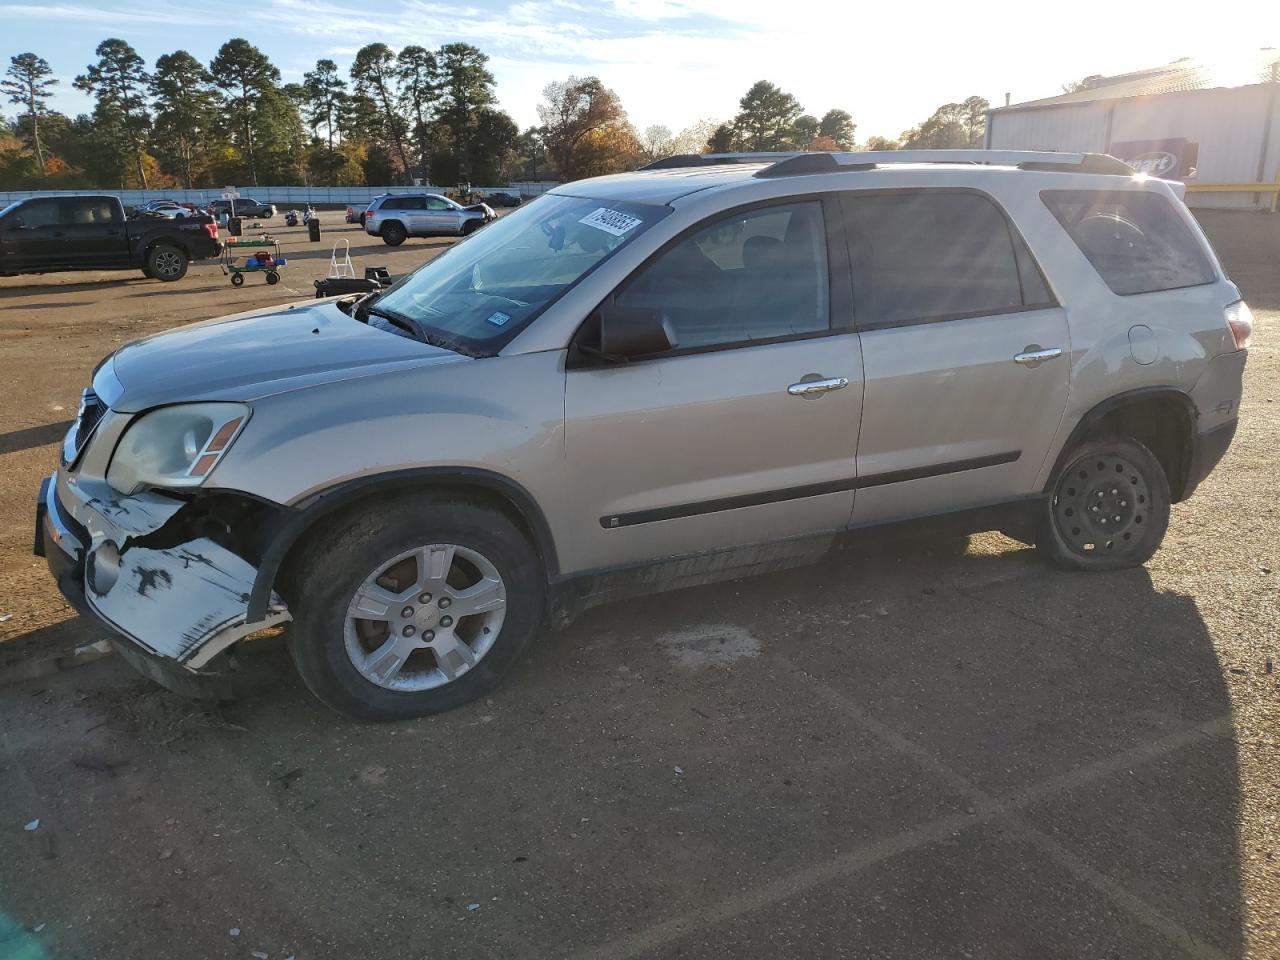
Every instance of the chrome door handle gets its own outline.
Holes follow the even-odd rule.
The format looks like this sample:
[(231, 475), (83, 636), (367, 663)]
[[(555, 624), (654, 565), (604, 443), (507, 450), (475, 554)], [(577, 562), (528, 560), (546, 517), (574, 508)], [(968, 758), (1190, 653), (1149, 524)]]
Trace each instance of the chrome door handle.
[(788, 394), (801, 397), (812, 396), (835, 390), (843, 389), (849, 385), (849, 379), (842, 377), (805, 381), (790, 385), (787, 389)]
[(1013, 359), (1015, 363), (1026, 365), (1035, 365), (1042, 362), (1060, 357), (1063, 352), (1061, 348), (1047, 348), (1030, 350), (1015, 355)]

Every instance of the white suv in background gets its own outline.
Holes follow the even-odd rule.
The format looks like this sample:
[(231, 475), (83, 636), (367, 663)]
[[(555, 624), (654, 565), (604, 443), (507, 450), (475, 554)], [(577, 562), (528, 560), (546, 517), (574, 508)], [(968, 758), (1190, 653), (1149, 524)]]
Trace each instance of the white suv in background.
[(364, 227), (368, 234), (381, 237), (388, 246), (398, 246), (409, 237), (450, 236), (465, 236), (496, 218), (496, 212), (485, 203), (463, 206), (446, 197), (434, 194), (398, 194), (379, 197), (371, 202), (364, 215)]

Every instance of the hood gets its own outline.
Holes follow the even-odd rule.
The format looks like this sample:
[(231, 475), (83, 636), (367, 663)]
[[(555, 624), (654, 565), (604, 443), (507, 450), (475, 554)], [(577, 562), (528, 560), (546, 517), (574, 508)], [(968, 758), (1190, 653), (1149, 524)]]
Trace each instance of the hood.
[(319, 384), (429, 364), (469, 361), (458, 353), (369, 327), (345, 314), (333, 301), (307, 301), (194, 324), (139, 340), (120, 349), (95, 372), (94, 390), (114, 411), (135, 412), (158, 405), (197, 400), (251, 400)]

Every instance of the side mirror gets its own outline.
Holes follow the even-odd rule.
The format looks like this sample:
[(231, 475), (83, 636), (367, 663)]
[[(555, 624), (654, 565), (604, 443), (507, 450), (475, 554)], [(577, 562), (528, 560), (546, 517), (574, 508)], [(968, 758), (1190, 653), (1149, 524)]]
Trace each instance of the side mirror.
[(659, 309), (620, 306), (614, 303), (606, 303), (599, 308), (600, 330), (600, 353), (609, 358), (628, 358), (655, 354), (674, 349), (679, 343), (667, 315)]

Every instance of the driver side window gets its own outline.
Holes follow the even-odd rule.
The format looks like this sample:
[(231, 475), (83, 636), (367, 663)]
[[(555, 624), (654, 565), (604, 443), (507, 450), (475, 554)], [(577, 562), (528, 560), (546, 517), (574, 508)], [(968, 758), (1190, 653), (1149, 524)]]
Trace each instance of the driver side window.
[(765, 206), (720, 217), (686, 235), (632, 276), (615, 300), (621, 306), (664, 311), (674, 329), (679, 349), (745, 344), (824, 332), (829, 328), (829, 289), (824, 222), (821, 203), (814, 201)]
[(62, 220), (60, 203), (56, 200), (44, 200), (22, 207), (17, 214), (21, 219), (24, 228), (33, 229), (61, 224)]

